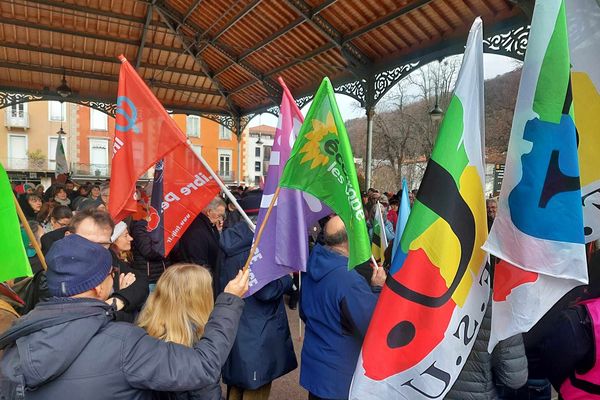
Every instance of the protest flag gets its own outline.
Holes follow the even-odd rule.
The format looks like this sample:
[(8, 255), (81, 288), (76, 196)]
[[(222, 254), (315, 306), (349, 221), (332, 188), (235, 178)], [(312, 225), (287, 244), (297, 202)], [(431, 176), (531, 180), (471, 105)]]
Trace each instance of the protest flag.
[(186, 138), (149, 88), (125, 58), (120, 55), (121, 65), (119, 77), (115, 130), (111, 171), (110, 192), (108, 210), (115, 221), (120, 221), (137, 210), (137, 203), (134, 197), (137, 179), (142, 175), (154, 164), (181, 143), (186, 143)]
[(281, 188), (297, 189), (309, 193), (324, 203), (343, 220), (348, 235), (349, 249), (349, 268), (353, 268), (371, 258), (371, 250), (352, 152), (347, 133), (336, 102), (332, 86), (328, 78), (324, 78), (318, 90), (295, 143), (290, 157), (284, 169), (280, 183)]
[(25, 250), (21, 234), (20, 226), (15, 203), (15, 198), (11, 188), (8, 176), (2, 164), (0, 164), (0, 257), (2, 257), (2, 266), (0, 269), (0, 282), (4, 282), (19, 277), (32, 276), (32, 271)]
[(598, 39), (598, 27), (600, 23), (600, 3), (595, 0), (579, 0), (566, 2), (567, 22), (572, 70), (572, 82), (574, 115), (578, 136), (578, 148), (584, 223), (584, 231), (586, 243), (600, 239), (600, 158), (597, 153), (600, 146), (600, 98), (600, 43)]
[(375, 215), (373, 221), (371, 247), (372, 254), (378, 263), (383, 263), (385, 259), (384, 254), (387, 248), (387, 243), (388, 245), (385, 229), (385, 222), (381, 211), (381, 207), (379, 202), (377, 202), (376, 207)]
[(220, 188), (218, 184), (193, 150), (185, 143), (181, 143), (156, 164), (150, 205), (148, 215), (147, 231), (151, 233), (153, 249), (164, 257), (168, 255), (174, 246), (197, 216), (220, 192)]
[(56, 147), (55, 158), (55, 175), (65, 174), (69, 173), (68, 165), (62, 141), (62, 135), (59, 133), (63, 130), (59, 131)]
[(392, 261), (390, 265), (390, 273), (393, 275), (401, 268), (406, 258), (408, 250), (405, 250), (400, 247), (400, 242), (408, 220), (411, 210), (407, 184), (406, 179), (403, 179), (402, 191), (402, 195), (398, 212), (398, 217), (396, 227), (396, 234), (393, 245), (392, 252)]
[(256, 240), (260, 229), (255, 232), (255, 242), (257, 246), (249, 265), (251, 275), (247, 296), (251, 295), (272, 281), (292, 272), (305, 271), (308, 257), (308, 228), (331, 211), (310, 194), (287, 188), (281, 189), (268, 219), (264, 219), (278, 186), (285, 165), (288, 160), (304, 119), (292, 95), (283, 80), (278, 78), (283, 91), (279, 117), (270, 158), (264, 190), (256, 226), (265, 225), (263, 232), (269, 240)]
[(492, 330), (489, 347), (493, 348), (498, 341), (528, 330), (565, 294), (576, 286), (587, 283), (587, 273), (577, 147), (577, 135), (572, 115), (573, 110), (570, 76), (570, 61), (565, 6), (562, 0), (536, 1), (509, 143), (505, 173), (498, 204), (498, 210), (485, 249), (504, 261), (496, 267), (492, 308)]
[(489, 299), (489, 274), (486, 268), (486, 253), (480, 248), (487, 236), (486, 210), (483, 190), (484, 186), (483, 136), (484, 132), (482, 20), (478, 17), (471, 28), (455, 91), (442, 124), (418, 194), (402, 237), (401, 246), (408, 254), (403, 266), (394, 274), (389, 276), (380, 296), (363, 344), (351, 387), (350, 398), (358, 400), (381, 399), (422, 399), (443, 398), (453, 385), (470, 353)]

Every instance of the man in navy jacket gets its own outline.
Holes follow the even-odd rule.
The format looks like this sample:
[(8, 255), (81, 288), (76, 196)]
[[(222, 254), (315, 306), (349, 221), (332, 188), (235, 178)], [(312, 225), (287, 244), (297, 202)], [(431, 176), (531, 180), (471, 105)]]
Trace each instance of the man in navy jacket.
[(382, 267), (372, 271), (371, 288), (366, 280), (355, 271), (348, 271), (348, 243), (347, 234), (342, 220), (337, 216), (330, 219), (324, 229), (324, 238), (325, 246), (316, 245), (311, 254), (307, 268), (307, 274), (303, 275), (300, 310), (302, 318), (307, 325), (302, 353), (300, 384), (309, 391), (309, 399), (347, 399), (352, 378), (365, 334), (377, 301), (378, 293), (387, 277)]

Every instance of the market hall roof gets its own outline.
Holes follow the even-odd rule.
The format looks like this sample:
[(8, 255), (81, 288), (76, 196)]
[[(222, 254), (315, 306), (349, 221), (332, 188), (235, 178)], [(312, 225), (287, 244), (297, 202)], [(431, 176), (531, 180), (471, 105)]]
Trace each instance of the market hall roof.
[(240, 116), (278, 105), (281, 93), (276, 77), (282, 76), (293, 94), (299, 97), (313, 92), (325, 75), (337, 84), (370, 79), (374, 74), (396, 66), (415, 61), (426, 55), (441, 58), (453, 45), (460, 53), (473, 19), (482, 15), (488, 35), (528, 23), (527, 18), (518, 3), (523, 0), (98, 0), (1, 0), (0, 5), (0, 91), (40, 93), (55, 93), (64, 73), (73, 93), (69, 99), (114, 103), (116, 97), (120, 62), (117, 57), (122, 53), (133, 64), (165, 107), (180, 112), (226, 114)]

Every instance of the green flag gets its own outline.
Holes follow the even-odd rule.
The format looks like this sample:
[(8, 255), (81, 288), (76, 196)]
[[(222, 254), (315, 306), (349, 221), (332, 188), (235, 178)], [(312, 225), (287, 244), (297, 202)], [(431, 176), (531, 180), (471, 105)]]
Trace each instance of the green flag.
[(25, 250), (21, 236), (20, 226), (14, 201), (14, 197), (7, 174), (1, 163), (0, 166), (0, 260), (0, 283), (17, 277), (32, 276), (32, 271)]
[(328, 78), (325, 78), (319, 88), (293, 147), (292, 152), (281, 177), (280, 186), (301, 190), (314, 196), (323, 202), (344, 221), (348, 235), (349, 245), (349, 268), (352, 268), (368, 260), (371, 256), (370, 245), (350, 142), (336, 103), (332, 86)]

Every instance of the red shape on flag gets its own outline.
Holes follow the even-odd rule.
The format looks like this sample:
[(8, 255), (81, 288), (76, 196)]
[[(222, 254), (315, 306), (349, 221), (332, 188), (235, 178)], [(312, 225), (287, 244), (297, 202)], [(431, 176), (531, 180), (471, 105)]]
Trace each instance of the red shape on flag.
[[(411, 301), (394, 292), (386, 285), (382, 291), (364, 342), (362, 353), (365, 375), (374, 380), (382, 380), (413, 367), (435, 348), (443, 339), (454, 310), (457, 304), (451, 299), (440, 307), (432, 308)], [(431, 296), (438, 296), (444, 293), (448, 288), (439, 268), (432, 263), (423, 249), (409, 251), (407, 258), (401, 269), (393, 275), (394, 279), (415, 291)]]
[(494, 277), (494, 281), (493, 300), (497, 302), (506, 301), (507, 298), (511, 293), (513, 289), (523, 284), (537, 281), (538, 277), (538, 274), (533, 272), (527, 271), (517, 267), (503, 260), (499, 260), (495, 266)]
[(108, 210), (115, 221), (121, 221), (128, 215), (136, 212), (137, 208), (134, 197), (136, 182), (150, 167), (181, 143), (185, 143), (187, 139), (149, 88), (125, 58), (121, 54), (120, 59), (122, 63), (119, 76), (115, 132), (113, 143), (113, 151)]
[(164, 200), (162, 204), (164, 236), (164, 255), (168, 255), (173, 247), (195, 219), (198, 214), (220, 193), (220, 187), (202, 163), (198, 157), (187, 144), (183, 143), (165, 156), (163, 163), (163, 194)]

